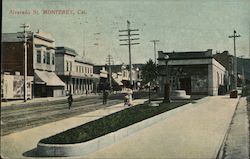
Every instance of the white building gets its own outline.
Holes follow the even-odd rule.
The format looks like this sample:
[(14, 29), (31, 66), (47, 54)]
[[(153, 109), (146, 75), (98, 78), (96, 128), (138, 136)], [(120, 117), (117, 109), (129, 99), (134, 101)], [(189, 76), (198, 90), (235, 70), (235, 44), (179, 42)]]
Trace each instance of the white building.
[(64, 81), (66, 85), (65, 90), (69, 93), (76, 94), (74, 95), (81, 94), (86, 94), (94, 92), (94, 84), (98, 77), (93, 73), (93, 65), (91, 62), (87, 61), (80, 57), (78, 55), (75, 50), (67, 47), (56, 47), (56, 72), (59, 77)]
[[(185, 90), (187, 94), (191, 95), (198, 94), (212, 95), (216, 95), (220, 94), (222, 90), (226, 91), (228, 84), (228, 74), (226, 69), (218, 62), (213, 58), (211, 49), (206, 51), (194, 52), (166, 52), (158, 51), (158, 60), (160, 71), (161, 72), (159, 77), (160, 83), (160, 91), (164, 93), (164, 86), (168, 78), (170, 82), (170, 90)], [(168, 70), (168, 73), (165, 72)]]

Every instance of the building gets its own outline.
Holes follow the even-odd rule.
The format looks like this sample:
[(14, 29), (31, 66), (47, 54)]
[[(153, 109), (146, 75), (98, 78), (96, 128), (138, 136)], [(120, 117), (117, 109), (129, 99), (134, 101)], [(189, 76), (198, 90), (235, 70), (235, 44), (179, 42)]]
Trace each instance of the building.
[(108, 73), (105, 68), (106, 67), (94, 66), (93, 69), (95, 75), (96, 73), (99, 77), (99, 81), (98, 81), (96, 89), (97, 89), (97, 92), (101, 92), (102, 91), (107, 90), (109, 89), (108, 78)]
[[(213, 95), (217, 95), (221, 93), (222, 89), (227, 89), (228, 85), (228, 73), (226, 69), (217, 61), (213, 57), (211, 48), (207, 51), (179, 52), (168, 52), (158, 51), (158, 61), (160, 74), (159, 76), (160, 88), (160, 92), (164, 93), (164, 86), (168, 78), (170, 82), (170, 90), (185, 90), (187, 94), (192, 95), (196, 94)], [(168, 55), (168, 60), (166, 55)]]
[(232, 88), (233, 90), (234, 80), (234, 68), (233, 70), (234, 64), (233, 62), (234, 56), (230, 55), (228, 51), (223, 51), (222, 53), (218, 52), (215, 52), (217, 53), (213, 55), (214, 59), (220, 63), (228, 72), (228, 83), (230, 91)]
[[(27, 75), (33, 77), (32, 86), (32, 96), (39, 97), (55, 97), (64, 95), (64, 89), (65, 85), (55, 73), (55, 41), (51, 35), (40, 30), (36, 32), (28, 32), (27, 64)], [(2, 74), (6, 74), (15, 75), (17, 71), (22, 77), (24, 74), (24, 46), (22, 37), (24, 37), (23, 33), (2, 33)]]
[[(116, 90), (123, 90), (130, 87), (130, 77), (129, 66), (127, 65), (122, 64), (120, 65), (111, 65), (112, 77), (112, 87)], [(143, 64), (133, 64), (132, 73), (132, 78), (134, 89), (137, 89), (141, 84), (142, 79), (141, 78), (141, 72)], [(107, 71), (109, 66), (107, 65), (97, 65), (95, 66), (94, 67), (94, 71), (97, 73), (101, 73), (101, 71), (106, 71), (107, 74), (109, 73)], [(101, 83), (106, 83), (106, 85), (109, 85), (109, 81), (108, 78), (109, 76), (108, 74), (106, 79), (104, 77), (103, 80), (104, 82)], [(110, 88), (105, 88), (108, 89)]]
[[(250, 60), (249, 58), (237, 57), (237, 76), (238, 74), (237, 86), (241, 86), (243, 81), (246, 83), (250, 83), (250, 74), (249, 70), (250, 66)], [(227, 51), (221, 52), (223, 53), (218, 52), (212, 56), (219, 62), (228, 70), (229, 76), (229, 83), (231, 89), (232, 87), (234, 82), (233, 65), (233, 60), (234, 56), (229, 54), (229, 52)]]
[(66, 85), (65, 90), (69, 93), (77, 95), (84, 94), (92, 93), (96, 92), (97, 86), (96, 86), (99, 79), (98, 75), (94, 74), (93, 69), (93, 63), (82, 58), (78, 56), (78, 55), (74, 49), (66, 47), (56, 47), (56, 56), (55, 54), (56, 62), (56, 73), (60, 78)]

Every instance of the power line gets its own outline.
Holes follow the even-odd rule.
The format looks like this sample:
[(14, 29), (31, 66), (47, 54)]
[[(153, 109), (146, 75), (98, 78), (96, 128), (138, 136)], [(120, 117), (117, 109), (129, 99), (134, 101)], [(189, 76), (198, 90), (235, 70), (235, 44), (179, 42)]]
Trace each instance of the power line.
[(154, 46), (154, 55), (155, 65), (156, 63), (156, 43), (160, 41), (158, 40), (152, 40), (149, 42), (153, 42)]
[(234, 84), (235, 88), (236, 90), (237, 88), (237, 63), (236, 48), (236, 40), (234, 40), (238, 37), (240, 37), (240, 35), (236, 35), (236, 30), (234, 30), (234, 34), (230, 36), (229, 37), (229, 38), (233, 38), (234, 44), (234, 82), (235, 86)]
[(29, 25), (27, 24), (23, 24), (19, 27), (22, 28), (23, 28), (24, 38), (23, 36), (24, 40), (24, 102), (28, 101), (27, 100), (27, 43), (28, 37), (26, 28), (27, 30), (29, 27)]
[(130, 84), (133, 85), (132, 76), (132, 68), (131, 53), (131, 45), (137, 45), (141, 43), (134, 43), (131, 41), (139, 40), (139, 38), (131, 38), (132, 36), (136, 36), (140, 35), (136, 33), (131, 33), (134, 32), (139, 31), (139, 29), (131, 29), (130, 26), (130, 21), (127, 20), (127, 29), (125, 30), (119, 30), (119, 32), (125, 32), (128, 34), (122, 34), (118, 36), (122, 37), (124, 36), (128, 38), (124, 39), (120, 39), (120, 41), (125, 41), (128, 43), (123, 43), (119, 45), (124, 46), (128, 46), (129, 50), (129, 57), (130, 73)]
[(112, 63), (114, 63), (113, 57), (109, 54), (106, 59), (107, 64), (109, 65), (109, 82), (110, 90), (112, 90), (112, 72), (111, 67)]

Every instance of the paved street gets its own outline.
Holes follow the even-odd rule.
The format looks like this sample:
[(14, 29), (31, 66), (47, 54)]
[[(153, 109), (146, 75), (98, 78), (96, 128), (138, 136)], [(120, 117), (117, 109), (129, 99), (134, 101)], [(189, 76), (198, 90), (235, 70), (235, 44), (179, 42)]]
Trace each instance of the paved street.
[[(227, 96), (210, 96), (193, 103), (168, 112), (170, 117), (158, 123), (136, 133), (128, 137), (116, 144), (112, 145), (94, 153), (83, 157), (88, 158), (158, 158), (215, 158), (218, 152), (226, 133), (233, 115), (238, 99), (231, 99)], [(35, 150), (37, 142), (41, 139), (65, 130), (71, 128), (120, 110), (124, 108), (120, 103), (111, 107), (102, 109), (59, 121), (8, 135), (3, 137), (1, 142), (2, 148), (2, 156), (7, 156), (11, 158), (16, 158), (35, 157)], [(137, 100), (136, 103), (141, 103), (145, 100)], [(82, 156), (77, 158), (83, 158)]]
[[(127, 108), (123, 106), (123, 102), (122, 104), (116, 104), (110, 107), (104, 108), (102, 108), (98, 110), (86, 113), (66, 119), (54, 122), (40, 126), (30, 129), (29, 129), (1, 137), (1, 156), (5, 158), (7, 157), (11, 159), (14, 159), (25, 158), (29, 156), (34, 156), (34, 151), (32, 151), (36, 146), (39, 140), (50, 136), (66, 130), (80, 125), (85, 123), (99, 118), (104, 116), (121, 110), (125, 108)], [(145, 99), (140, 99), (133, 102), (136, 104), (144, 103)]]
[[(97, 96), (87, 97), (81, 99), (79, 98), (75, 99), (72, 106), (69, 111), (68, 106), (67, 100), (60, 100), (52, 102), (45, 102), (41, 101), (41, 103), (27, 103), (27, 105), (21, 106), (20, 105), (14, 106), (6, 106), (2, 109), (1, 114), (1, 135), (5, 135), (22, 130), (42, 125), (51, 122), (61, 120), (67, 118), (84, 113), (92, 111), (112, 105), (124, 102), (121, 100), (109, 100), (106, 106), (102, 104), (102, 99)], [(8, 108), (13, 107), (15, 108)]]

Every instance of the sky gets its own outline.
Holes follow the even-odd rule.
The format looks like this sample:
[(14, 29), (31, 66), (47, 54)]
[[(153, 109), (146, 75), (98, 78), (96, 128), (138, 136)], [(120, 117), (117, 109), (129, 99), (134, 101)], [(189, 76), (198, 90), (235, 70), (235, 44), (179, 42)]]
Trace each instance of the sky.
[[(2, 21), (2, 33), (8, 33), (21, 31), (20, 24), (27, 22), (30, 26), (29, 30), (34, 31), (40, 29), (51, 34), (55, 40), (56, 46), (65, 46), (75, 49), (81, 57), (85, 51), (85, 57), (92, 60), (96, 64), (105, 64), (108, 54), (112, 55), (115, 64), (128, 63), (128, 59), (129, 55), (127, 46), (120, 46), (119, 30), (126, 29), (128, 19), (131, 23), (131, 29), (139, 29), (139, 45), (132, 46), (132, 63), (145, 63), (149, 58), (154, 59), (154, 52), (152, 40), (160, 40), (157, 44), (157, 49), (168, 52), (189, 51), (204, 51), (212, 48), (214, 52), (228, 50), (230, 54), (233, 54), (233, 39), (227, 36), (232, 35), (234, 29), (241, 37), (236, 39), (237, 52), (237, 56), (243, 56), (248, 59), (250, 55), (250, 0), (153, 0), (155, 1), (145, 0), (66, 0), (3, 0)], [(70, 14), (44, 14), (44, 10), (71, 10)], [(18, 14), (16, 13), (22, 11), (31, 14)]]

